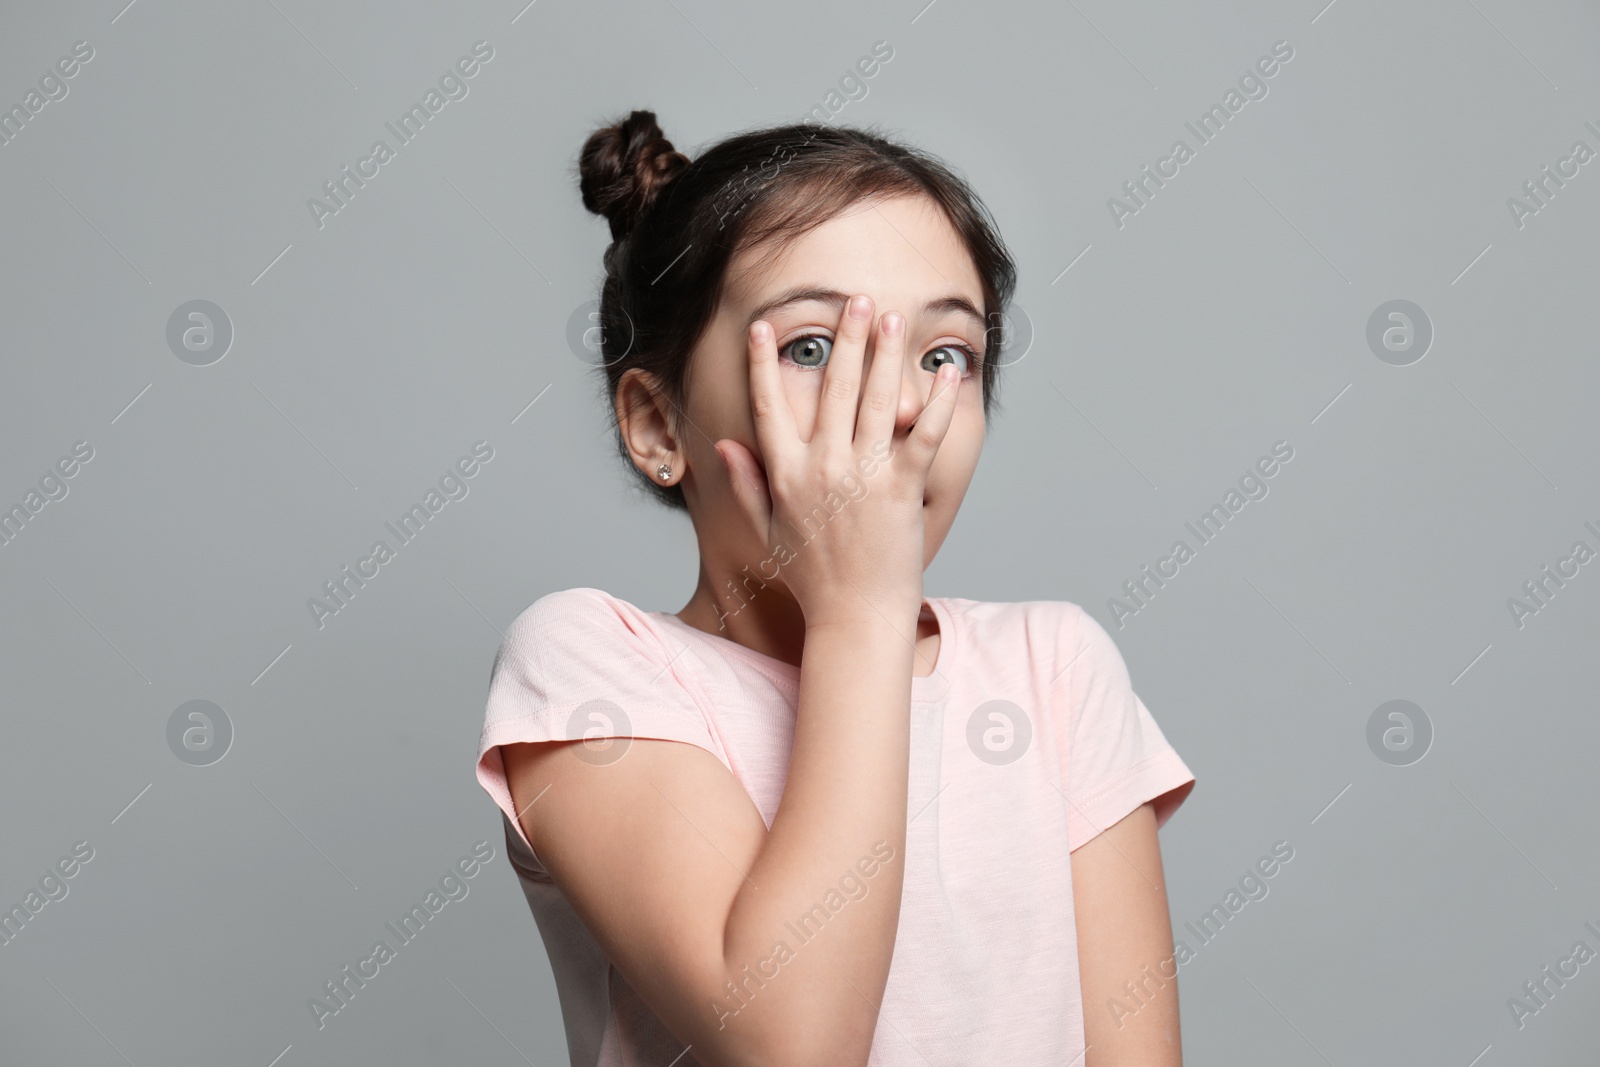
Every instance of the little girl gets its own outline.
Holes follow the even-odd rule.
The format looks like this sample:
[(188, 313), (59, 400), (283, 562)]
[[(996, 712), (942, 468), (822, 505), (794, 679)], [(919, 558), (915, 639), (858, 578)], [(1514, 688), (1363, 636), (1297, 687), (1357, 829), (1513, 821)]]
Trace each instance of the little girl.
[(999, 317), (1015, 286), (1015, 266), (975, 193), (936, 159), (872, 132), (804, 123), (733, 135), (692, 160), (675, 150), (646, 110), (590, 135), (580, 156), (582, 203), (611, 223), (598, 318), (620, 454), (660, 502), (689, 513), (701, 555), (694, 594), (678, 613), (646, 610), (595, 587), (543, 595), (515, 619), (494, 663), (475, 773), (504, 815), (508, 849), (549, 954), (574, 1067), (610, 1065), (1059, 1065), (1176, 1067), (1181, 1061), (1173, 948), (1157, 834), (1195, 782), (1139, 698), (1109, 633), (1072, 601), (987, 602), (923, 595), (923, 573), (947, 535), (978, 463), (998, 378)]

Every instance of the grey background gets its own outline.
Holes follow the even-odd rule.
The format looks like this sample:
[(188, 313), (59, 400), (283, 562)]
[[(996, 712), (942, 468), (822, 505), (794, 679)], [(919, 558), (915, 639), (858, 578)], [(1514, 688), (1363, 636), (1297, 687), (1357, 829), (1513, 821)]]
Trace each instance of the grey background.
[[(1506, 1000), (1600, 924), (1600, 863), (1594, 845), (1600, 563), (1590, 563), (1519, 629), (1506, 601), (1600, 523), (1594, 427), (1600, 162), (1591, 162), (1520, 229), (1506, 202), (1600, 124), (1599, 13), (1585, 2), (974, 4), (957, 1), (757, 7), (711, 3), (220, 4), (116, 1), (6, 7), (0, 26), (0, 103), (10, 107), (79, 39), (96, 55), (1, 153), (0, 500), (9, 509), (79, 439), (95, 456), (0, 554), (4, 745), (0, 749), (0, 903), (10, 908), (80, 839), (95, 855), (0, 955), (0, 1013), (8, 1064), (565, 1063), (551, 973), (472, 764), (497, 631), (548, 590), (597, 585), (650, 609), (677, 610), (693, 588), (692, 530), (627, 488), (590, 369), (565, 344), (566, 322), (597, 285), (606, 223), (581, 209), (570, 168), (598, 122), (646, 106), (685, 153), (748, 126), (801, 118), (881, 39), (895, 55), (832, 122), (881, 124), (950, 161), (974, 182), (1017, 258), (1033, 347), (1002, 375), (1002, 406), (969, 498), (926, 583), (932, 595), (1078, 601), (1112, 631), (1142, 697), (1199, 782), (1162, 837), (1175, 928), (1198, 918), (1280, 839), (1296, 856), (1180, 973), (1189, 1064), (1594, 1064), (1600, 963), (1591, 963), (1519, 1030)], [(320, 1032), (305, 1003), (482, 839), (496, 858)], [(321, 230), (305, 204), (481, 38), (495, 58)], [(481, 439), (495, 459), (322, 630), (305, 605)], [(1106, 604), (1281, 439), (1295, 457), (1140, 613), (1118, 628)], [(1281, 39), (1295, 56), (1136, 216), (1115, 225), (1106, 204)], [(1422, 761), (1391, 767), (1367, 747), (1367, 718), (1392, 698), (1419, 704), (1436, 733)], [(1389, 366), (1365, 342), (1368, 315), (1393, 298), (1421, 305), (1436, 335), (1420, 362)], [(168, 349), (167, 317), (195, 298), (221, 305), (236, 334), (224, 359), (196, 368)], [(165, 739), (173, 709), (199, 698), (223, 707), (236, 735), (220, 763), (186, 766)]]

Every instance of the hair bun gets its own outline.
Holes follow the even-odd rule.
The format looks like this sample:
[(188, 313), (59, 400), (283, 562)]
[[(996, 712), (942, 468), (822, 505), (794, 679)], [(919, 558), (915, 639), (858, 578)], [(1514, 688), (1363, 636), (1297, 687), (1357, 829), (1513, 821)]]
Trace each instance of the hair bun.
[(690, 164), (688, 157), (679, 152), (663, 134), (652, 111), (634, 110), (626, 119), (595, 131), (585, 142), (579, 159), (580, 191), (585, 208), (608, 219), (614, 242), (625, 238), (663, 189)]

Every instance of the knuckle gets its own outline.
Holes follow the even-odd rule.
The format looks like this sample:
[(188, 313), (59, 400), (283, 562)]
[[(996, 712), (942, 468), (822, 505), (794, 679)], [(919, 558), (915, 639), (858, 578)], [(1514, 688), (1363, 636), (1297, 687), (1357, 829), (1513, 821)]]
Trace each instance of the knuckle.
[(913, 501), (920, 502), (925, 490), (925, 482), (923, 478), (908, 474), (907, 476), (897, 479), (887, 487), (887, 499), (897, 503), (909, 503)]
[(857, 382), (851, 377), (839, 375), (830, 375), (824, 384), (824, 395), (827, 400), (841, 401), (848, 400), (854, 396), (857, 388)]
[(880, 414), (888, 410), (893, 406), (895, 399), (889, 392), (880, 389), (867, 392), (862, 399), (863, 408), (873, 414)]
[(853, 465), (853, 451), (849, 448), (830, 441), (823, 443), (817, 453), (816, 466), (817, 472), (824, 480)]
[(752, 412), (756, 419), (764, 419), (769, 417), (774, 413), (777, 400), (770, 395), (762, 393), (753, 393), (751, 397)]
[(913, 428), (909, 436), (920, 449), (930, 451), (937, 448), (941, 439), (941, 435), (935, 432), (930, 428), (919, 425)]

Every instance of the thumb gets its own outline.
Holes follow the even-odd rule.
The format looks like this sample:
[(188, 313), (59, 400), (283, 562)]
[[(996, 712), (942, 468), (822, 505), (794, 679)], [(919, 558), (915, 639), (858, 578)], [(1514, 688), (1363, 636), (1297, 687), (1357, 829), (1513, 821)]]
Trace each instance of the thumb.
[(771, 506), (769, 488), (764, 474), (752, 453), (743, 445), (730, 439), (725, 439), (712, 444), (728, 470), (731, 490), (741, 509), (760, 534), (765, 536), (770, 526)]

